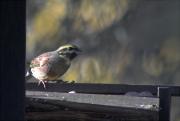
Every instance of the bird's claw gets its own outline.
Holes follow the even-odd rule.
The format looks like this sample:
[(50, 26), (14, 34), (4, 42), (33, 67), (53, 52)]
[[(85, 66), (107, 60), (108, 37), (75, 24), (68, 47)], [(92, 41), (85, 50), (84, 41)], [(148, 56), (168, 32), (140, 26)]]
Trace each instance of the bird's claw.
[(46, 87), (45, 82), (47, 81), (42, 81), (41, 79), (38, 83), (38, 87), (42, 82), (44, 88), (46, 89)]
[(76, 82), (74, 80), (70, 81), (58, 80), (57, 79), (56, 83), (65, 84), (74, 84)]

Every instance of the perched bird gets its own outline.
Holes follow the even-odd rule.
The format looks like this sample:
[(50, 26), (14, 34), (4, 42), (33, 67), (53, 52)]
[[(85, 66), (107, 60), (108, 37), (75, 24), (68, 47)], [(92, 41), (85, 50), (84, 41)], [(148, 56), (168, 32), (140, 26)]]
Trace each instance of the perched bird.
[(71, 44), (67, 44), (67, 45), (62, 46), (57, 49), (57, 50), (49, 52), (44, 53), (38, 56), (31, 61), (30, 65), (29, 70), (26, 74), (26, 79), (28, 79), (32, 77), (32, 76), (39, 80), (38, 86), (41, 82), (43, 85), (45, 89), (46, 87), (45, 82), (52, 81), (57, 79), (61, 76), (67, 71), (71, 64), (71, 61), (82, 51), (76, 46)]

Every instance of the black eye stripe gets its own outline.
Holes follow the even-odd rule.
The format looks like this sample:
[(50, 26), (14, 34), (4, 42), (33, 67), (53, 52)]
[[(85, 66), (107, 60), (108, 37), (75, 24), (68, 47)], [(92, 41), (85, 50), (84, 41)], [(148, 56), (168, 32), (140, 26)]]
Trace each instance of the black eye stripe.
[(79, 50), (77, 48), (69, 47), (70, 48), (65, 48), (61, 50), (63, 52), (68, 51)]
[(69, 48), (66, 48), (62, 49), (62, 51), (67, 51), (68, 49)]
[(72, 50), (74, 49), (71, 47), (67, 49)]

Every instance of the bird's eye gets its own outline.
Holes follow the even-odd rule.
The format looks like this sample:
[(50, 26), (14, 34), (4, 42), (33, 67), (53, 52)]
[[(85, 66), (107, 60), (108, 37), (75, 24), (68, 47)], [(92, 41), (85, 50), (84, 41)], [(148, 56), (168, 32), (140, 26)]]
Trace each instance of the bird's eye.
[(63, 51), (67, 51), (69, 49), (65, 48), (64, 47)]
[(73, 48), (71, 47), (69, 48), (67, 49), (69, 50), (73, 50)]

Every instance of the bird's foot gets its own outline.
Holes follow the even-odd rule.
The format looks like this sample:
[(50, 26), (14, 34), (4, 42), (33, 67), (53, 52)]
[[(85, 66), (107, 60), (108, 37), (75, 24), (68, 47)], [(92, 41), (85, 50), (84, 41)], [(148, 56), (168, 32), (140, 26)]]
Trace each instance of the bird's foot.
[(76, 82), (73, 80), (68, 83), (74, 84)]
[(56, 83), (65, 84), (68, 82), (66, 81), (60, 80), (56, 80)]
[(56, 83), (65, 84), (69, 84), (67, 83), (71, 84), (74, 84), (76, 82), (74, 80), (70, 81), (58, 80), (57, 79)]
[(38, 87), (42, 82), (44, 88), (46, 89), (46, 87), (45, 83), (47, 83), (47, 81), (43, 81), (41, 79), (38, 83)]

